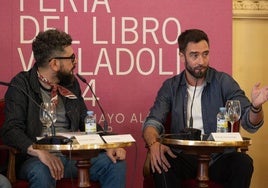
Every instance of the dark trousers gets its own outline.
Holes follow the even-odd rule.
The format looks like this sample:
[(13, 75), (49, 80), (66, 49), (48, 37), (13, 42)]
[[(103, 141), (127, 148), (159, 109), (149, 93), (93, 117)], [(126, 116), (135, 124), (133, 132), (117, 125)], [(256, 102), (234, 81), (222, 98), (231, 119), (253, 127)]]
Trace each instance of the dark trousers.
[[(209, 168), (209, 176), (210, 180), (217, 182), (221, 184), (226, 188), (249, 188), (253, 171), (253, 161), (250, 156), (244, 153), (238, 152), (231, 152), (223, 155), (214, 162)], [(188, 155), (180, 153), (181, 154), (177, 154), (177, 158), (173, 159), (167, 155), (166, 156), (171, 165), (171, 167), (168, 171), (161, 174), (155, 173), (153, 174), (156, 188), (180, 188), (182, 180), (189, 179), (196, 179), (198, 164), (197, 157), (193, 155)]]

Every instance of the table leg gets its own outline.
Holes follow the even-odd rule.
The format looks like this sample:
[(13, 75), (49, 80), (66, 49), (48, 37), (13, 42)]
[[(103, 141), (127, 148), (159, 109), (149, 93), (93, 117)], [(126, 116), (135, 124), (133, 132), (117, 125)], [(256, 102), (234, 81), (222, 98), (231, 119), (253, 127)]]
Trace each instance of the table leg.
[(206, 188), (208, 187), (208, 183), (209, 179), (208, 172), (210, 157), (209, 155), (199, 155), (198, 162), (198, 175), (197, 173), (198, 187), (201, 188)]
[(77, 160), (76, 167), (77, 165), (78, 171), (78, 187), (89, 187), (91, 186), (90, 181), (89, 174), (89, 170), (91, 163), (90, 165), (90, 160), (88, 159), (89, 160), (84, 159), (86, 160)]

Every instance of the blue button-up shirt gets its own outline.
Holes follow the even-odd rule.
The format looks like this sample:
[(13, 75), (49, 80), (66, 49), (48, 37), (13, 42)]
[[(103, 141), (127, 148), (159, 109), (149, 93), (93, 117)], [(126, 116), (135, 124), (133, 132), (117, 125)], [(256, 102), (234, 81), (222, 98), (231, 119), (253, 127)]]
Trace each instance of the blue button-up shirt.
[[(219, 107), (225, 106), (226, 100), (239, 100), (241, 104), (241, 126), (250, 133), (255, 133), (263, 124), (263, 120), (257, 125), (253, 125), (249, 120), (250, 101), (246, 96), (244, 91), (240, 87), (236, 81), (229, 75), (223, 72), (220, 72), (210, 67), (207, 72), (206, 79), (206, 84), (203, 90), (201, 98), (203, 125), (204, 133), (208, 135), (212, 132), (216, 132), (216, 116), (219, 110)], [(169, 133), (177, 133), (184, 129), (187, 125), (187, 103), (188, 99), (187, 90), (187, 83), (184, 70), (182, 73), (166, 80), (158, 92), (157, 96), (148, 116), (143, 125), (143, 129), (147, 126), (154, 126), (158, 130), (159, 134), (165, 133), (166, 129), (165, 125), (168, 118), (171, 114)]]

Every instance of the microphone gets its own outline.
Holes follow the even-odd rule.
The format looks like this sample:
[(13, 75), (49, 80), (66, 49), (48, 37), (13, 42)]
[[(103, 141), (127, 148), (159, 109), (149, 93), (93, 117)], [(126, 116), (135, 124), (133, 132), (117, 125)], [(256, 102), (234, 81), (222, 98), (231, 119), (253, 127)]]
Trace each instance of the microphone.
[[(56, 136), (55, 131), (55, 126), (51, 116), (47, 111), (45, 111), (50, 119), (51, 119), (52, 124), (51, 127), (52, 136), (48, 136), (41, 139), (36, 142), (38, 144), (66, 144), (70, 142), (72, 142), (72, 140), (66, 137), (60, 136)], [(39, 109), (42, 108), (32, 97), (32, 96), (29, 95), (24, 89), (17, 86), (13, 84), (5, 82), (0, 81), (0, 85), (8, 86), (9, 87), (13, 87), (17, 89), (27, 96)]]
[(198, 79), (196, 79), (195, 88), (194, 86), (194, 91), (191, 103), (190, 109), (190, 113), (189, 126), (191, 128), (193, 128), (193, 117), (192, 112), (193, 104), (195, 97), (196, 90), (197, 86)]
[(104, 128), (104, 133), (107, 134), (108, 129), (108, 125), (106, 116), (102, 107), (99, 102), (99, 101), (96, 96), (91, 86), (84, 77), (83, 77), (77, 73), (78, 74), (76, 74), (78, 78), (88, 86), (96, 101), (98, 106), (101, 111), (102, 115), (103, 113), (104, 119), (104, 123), (103, 130)]
[(196, 90), (197, 86), (198, 79), (196, 79), (196, 81), (193, 95), (190, 108), (190, 112), (189, 127), (187, 125), (187, 129), (186, 127), (183, 131), (180, 132), (185, 133), (187, 133), (189, 141), (190, 140), (201, 140), (201, 130), (193, 128), (193, 117), (192, 112), (193, 104), (195, 97)]
[(198, 79), (202, 77), (202, 73), (200, 70), (197, 74), (199, 75), (195, 76), (196, 79), (194, 91), (191, 103), (190, 109), (190, 113), (189, 126), (191, 128), (193, 128), (193, 119), (192, 112), (193, 104), (195, 97), (196, 90), (198, 81)]

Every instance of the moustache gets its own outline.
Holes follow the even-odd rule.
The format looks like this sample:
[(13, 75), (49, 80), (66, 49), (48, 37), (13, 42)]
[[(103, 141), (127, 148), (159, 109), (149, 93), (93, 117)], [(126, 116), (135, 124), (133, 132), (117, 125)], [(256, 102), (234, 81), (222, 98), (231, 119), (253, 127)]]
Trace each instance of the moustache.
[(206, 69), (209, 67), (207, 66), (200, 65), (196, 67), (195, 66), (195, 70), (199, 70)]

